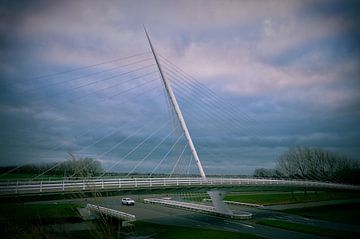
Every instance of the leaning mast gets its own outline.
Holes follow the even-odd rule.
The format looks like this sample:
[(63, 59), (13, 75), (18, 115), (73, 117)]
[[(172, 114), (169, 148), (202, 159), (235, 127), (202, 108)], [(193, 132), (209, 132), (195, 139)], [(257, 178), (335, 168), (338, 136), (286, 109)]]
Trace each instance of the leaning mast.
[(161, 76), (161, 78), (171, 103), (184, 133), (194, 159), (197, 166), (199, 170), (200, 174), (203, 179), (207, 179), (201, 163), (194, 145), (190, 134), (183, 116), (171, 86), (170, 83), (166, 77), (163, 73), (161, 66), (156, 53), (150, 39), (145, 27), (144, 26), (145, 33), (147, 38), (153, 55), (159, 71)]

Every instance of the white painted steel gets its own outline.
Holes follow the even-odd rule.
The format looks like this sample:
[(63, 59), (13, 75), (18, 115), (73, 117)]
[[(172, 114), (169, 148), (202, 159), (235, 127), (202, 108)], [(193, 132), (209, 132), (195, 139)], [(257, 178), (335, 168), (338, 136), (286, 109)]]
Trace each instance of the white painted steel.
[(196, 150), (191, 137), (179, 106), (169, 81), (163, 73), (160, 63), (158, 60), (157, 55), (154, 49), (149, 36), (145, 28), (144, 28), (149, 44), (160, 73), (163, 82), (171, 102), (179, 121), (184, 133), (187, 140), (193, 156), (200, 173), (201, 177), (205, 179), (206, 177), (205, 173), (202, 166)]
[(122, 220), (131, 221), (135, 221), (136, 219), (135, 215), (130, 214), (115, 210), (108, 208), (103, 207), (96, 205), (91, 204), (87, 204), (86, 208), (97, 212), (103, 214), (117, 218)]
[(196, 210), (204, 210), (208, 211), (215, 212), (215, 208), (212, 206), (205, 205), (201, 204), (190, 203), (186, 202), (177, 201), (165, 199), (151, 198), (147, 199), (144, 199), (144, 202), (147, 203), (153, 203), (166, 205), (180, 207)]
[(215, 207), (206, 205), (193, 203), (177, 201), (165, 199), (151, 198), (149, 199), (144, 199), (144, 203), (158, 204), (172, 207), (181, 208), (193, 211), (216, 215), (218, 216), (234, 218), (239, 219), (250, 219), (252, 216), (252, 214), (243, 212), (244, 213), (238, 214), (232, 213), (231, 211), (227, 212), (221, 212), (217, 211)]
[(102, 179), (92, 178), (73, 180), (37, 181), (16, 181), (0, 182), (0, 196), (11, 195), (18, 195), (54, 193), (55, 194), (100, 190), (98, 191), (113, 191), (127, 189), (143, 189), (150, 188), (150, 189), (174, 187), (177, 188), (196, 187), (201, 188), (209, 188), (230, 187), (255, 185), (260, 186), (283, 186), (306, 187), (320, 188), (339, 189), (360, 190), (360, 186), (321, 182), (312, 181), (296, 180), (269, 179), (253, 178), (221, 178), (217, 177), (204, 179), (199, 177), (193, 177), (189, 178), (124, 178)]

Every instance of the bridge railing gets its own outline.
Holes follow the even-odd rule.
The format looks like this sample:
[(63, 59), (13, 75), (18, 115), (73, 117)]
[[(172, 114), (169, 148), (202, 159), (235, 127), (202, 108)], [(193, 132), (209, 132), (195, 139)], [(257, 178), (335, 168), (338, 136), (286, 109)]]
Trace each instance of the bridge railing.
[(225, 213), (221, 211), (220, 212), (216, 210), (214, 206), (205, 205), (203, 204), (184, 202), (166, 199), (150, 198), (148, 199), (144, 199), (144, 203), (158, 204), (177, 208), (181, 208), (189, 210), (194, 211), (215, 215), (223, 217), (239, 219), (248, 219), (252, 218), (252, 213)]
[(159, 204), (168, 205), (174, 207), (186, 208), (197, 211), (198, 210), (213, 212), (215, 212), (215, 208), (212, 206), (200, 204), (185, 202), (170, 200), (154, 198), (150, 198), (148, 199), (144, 199), (144, 202), (147, 203)]
[(263, 185), (284, 186), (300, 186), (326, 188), (348, 189), (359, 190), (359, 186), (332, 183), (298, 180), (267, 179), (257, 178), (223, 178), (217, 177), (204, 179), (199, 177), (193, 177), (189, 178), (121, 178), (101, 179), (93, 178), (89, 179), (71, 180), (41, 181), (32, 181), (0, 182), (0, 195), (13, 194), (49, 193), (76, 192), (98, 190), (136, 189), (137, 188), (153, 188), (176, 187), (212, 187), (227, 186), (248, 185), (259, 186)]
[(119, 211), (112, 209), (96, 205), (91, 204), (87, 204), (86, 208), (87, 208), (96, 212), (110, 216), (123, 220), (131, 221), (135, 221), (136, 219), (135, 215), (130, 214)]

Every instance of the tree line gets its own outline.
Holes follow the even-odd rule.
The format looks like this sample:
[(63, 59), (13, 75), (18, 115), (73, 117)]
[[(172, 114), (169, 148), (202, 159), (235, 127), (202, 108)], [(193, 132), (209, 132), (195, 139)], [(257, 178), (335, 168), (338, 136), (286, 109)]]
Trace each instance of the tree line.
[(6, 173), (11, 171), (11, 174), (27, 174), (37, 176), (35, 175), (50, 176), (61, 176), (66, 178), (71, 177), (92, 177), (101, 175), (103, 171), (100, 161), (90, 157), (81, 158), (69, 152), (69, 156), (67, 160), (63, 162), (48, 163), (36, 164), (31, 164), (18, 167), (15, 166), (1, 167), (0, 170), (1, 173)]
[(303, 179), (320, 181), (344, 183), (356, 184), (360, 184), (360, 164), (358, 161), (350, 159), (344, 156), (340, 155), (318, 148), (299, 147), (288, 150), (279, 157), (275, 169), (266, 169), (262, 168), (254, 170), (254, 176), (257, 177), (285, 178), (294, 179)]

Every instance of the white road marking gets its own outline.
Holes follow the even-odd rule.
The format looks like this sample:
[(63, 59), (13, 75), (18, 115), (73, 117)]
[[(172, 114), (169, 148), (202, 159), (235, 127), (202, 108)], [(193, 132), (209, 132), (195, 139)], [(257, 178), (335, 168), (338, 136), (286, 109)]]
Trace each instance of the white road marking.
[(240, 225), (251, 228), (255, 228), (253, 226), (246, 224), (244, 224), (240, 223)]
[(225, 220), (226, 224), (235, 224), (243, 226), (250, 228), (254, 228), (254, 226), (242, 223), (233, 221), (230, 221), (226, 220), (226, 222)]

